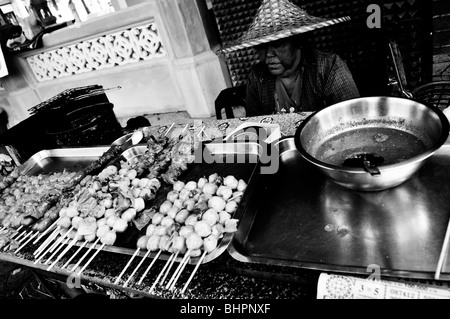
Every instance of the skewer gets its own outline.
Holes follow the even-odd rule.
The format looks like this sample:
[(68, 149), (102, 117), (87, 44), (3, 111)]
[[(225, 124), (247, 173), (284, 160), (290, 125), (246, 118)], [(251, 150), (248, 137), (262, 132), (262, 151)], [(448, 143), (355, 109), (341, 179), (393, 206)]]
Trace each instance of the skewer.
[(163, 268), (157, 277), (155, 281), (151, 287), (149, 291), (149, 293), (152, 292), (155, 287), (159, 281), (162, 275), (165, 271), (172, 260), (174, 256), (174, 254), (171, 254), (169, 258), (165, 264)]
[(139, 284), (141, 284), (143, 280), (153, 265), (159, 257), (162, 251), (163, 250), (159, 250), (157, 254), (155, 256), (150, 264), (144, 273), (141, 277), (138, 283)]
[(62, 269), (66, 268), (77, 254), (81, 251), (81, 249), (85, 247), (88, 242), (89, 241), (85, 241), (78, 249), (69, 259), (61, 268)]
[(33, 231), (30, 231), (26, 233), (24, 237), (22, 237), (19, 241), (18, 239), (18, 243), (21, 243), (32, 234), (33, 234)]
[(61, 248), (69, 242), (70, 238), (68, 236), (64, 241), (53, 253), (44, 263), (46, 265), (48, 265), (50, 262), (61, 249)]
[(183, 257), (175, 271), (166, 286), (166, 289), (169, 289), (172, 285), (175, 279), (179, 277), (179, 273), (183, 267), (184, 264), (189, 257), (190, 255), (190, 251), (187, 251)]
[(53, 239), (57, 236), (59, 232), (60, 226), (58, 226), (46, 239), (36, 250), (33, 254), (34, 254), (36, 258), (39, 254), (41, 252), (48, 246)]
[(34, 244), (35, 244), (47, 234), (53, 227), (53, 226), (57, 224), (57, 222), (62, 218), (60, 217), (51, 225), (43, 232), (42, 233), (33, 243)]
[[(7, 251), (10, 246), (11, 246), (13, 238), (16, 242), (17, 240), (17, 239), (21, 237), (25, 232), (26, 234), (26, 231), (22, 232), (24, 233), (19, 233), (19, 231), (23, 226), (22, 224), (10, 238), (10, 242), (6, 245), (3, 247), (3, 251)], [(16, 236), (19, 234), (19, 236), (17, 237)], [(16, 238), (14, 238), (15, 236)], [(20, 241), (19, 242), (20, 244)]]
[(434, 278), (437, 280), (439, 279), (443, 264), (448, 248), (449, 241), (450, 237), (450, 221), (449, 221), (444, 239), (443, 245), (441, 250), (439, 259), (438, 264), (436, 269)]
[[(63, 240), (68, 233), (68, 231), (62, 235), (49, 247), (43, 252), (36, 255), (35, 257), (38, 258), (35, 262), (35, 264), (45, 256), (48, 252), (52, 252), (57, 245)], [(55, 238), (58, 234), (56, 231)], [(39, 259), (38, 257), (39, 255)]]
[(181, 275), (184, 269), (189, 262), (191, 257), (192, 256), (188, 255), (178, 273), (176, 277), (173, 282), (169, 288), (169, 290), (174, 290), (175, 288), (176, 283)]
[(63, 240), (66, 236), (67, 237), (74, 227), (72, 225), (72, 227), (62, 234), (58, 240), (56, 241), (55, 242), (50, 248), (50, 252), (53, 252), (56, 248)]
[(164, 135), (164, 136), (168, 136), (167, 135), (174, 125), (176, 123), (172, 123), (172, 124), (169, 128)]
[[(49, 251), (50, 253), (50, 249), (54, 246), (51, 246), (49, 247), (45, 250), (41, 251), (40, 253), (35, 256), (35, 258), (37, 258), (34, 263), (35, 264), (37, 264)], [(56, 232), (55, 237), (58, 235)], [(60, 239), (62, 237), (61, 235)], [(47, 246), (49, 246), (48, 244)]]
[(17, 242), (21, 236), (22, 237), (24, 234), (27, 234), (27, 232), (25, 229), (23, 232), (18, 235), (15, 239)]
[(126, 288), (130, 280), (134, 275), (140, 267), (151, 252), (150, 250), (147, 250), (146, 254), (143, 257), (137, 266), (133, 271), (125, 282), (123, 286), (121, 287)]
[(7, 228), (6, 226), (5, 226), (1, 228), (0, 231), (1, 232)]
[(12, 238), (19, 233), (19, 231), (25, 226), (21, 225), (16, 229), (16, 233), (10, 238)]
[(17, 249), (16, 249), (15, 253), (17, 253), (31, 241), (35, 236), (39, 234), (39, 232), (37, 232), (32, 236), (24, 243)]
[(185, 291), (192, 280), (195, 274), (206, 255), (207, 253), (208, 252), (204, 251), (203, 255), (202, 255), (197, 264), (188, 280), (183, 288), (181, 292), (181, 294), (184, 294)]
[(136, 250), (124, 268), (115, 281), (114, 284), (118, 284), (118, 283), (125, 272), (130, 265), (133, 260), (139, 252), (140, 250), (140, 248), (137, 248)]
[(102, 244), (96, 251), (88, 261), (77, 274), (79, 277), (84, 270), (90, 263), (100, 251), (104, 248), (105, 244), (106, 243), (102, 243)]
[(89, 253), (96, 245), (100, 239), (101, 238), (97, 238), (97, 239), (88, 249), (82, 257), (72, 269), (71, 271), (75, 271), (77, 268), (86, 257)]
[(161, 287), (162, 286), (170, 271), (170, 270), (172, 267), (179, 253), (179, 251), (177, 251), (174, 256), (167, 270), (160, 283)]
[(57, 262), (67, 253), (78, 240), (78, 236), (75, 236), (72, 240), (63, 251), (56, 259), (47, 269), (47, 271), (50, 271)]

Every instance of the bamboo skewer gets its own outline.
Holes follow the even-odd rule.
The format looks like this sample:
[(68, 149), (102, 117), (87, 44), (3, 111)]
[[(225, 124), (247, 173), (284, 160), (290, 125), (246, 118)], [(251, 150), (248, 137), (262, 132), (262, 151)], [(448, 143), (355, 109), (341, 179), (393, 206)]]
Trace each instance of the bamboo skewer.
[(76, 235), (69, 244), (63, 251), (56, 259), (47, 269), (47, 271), (50, 271), (54, 266), (73, 246), (76, 242), (77, 242), (78, 238)]
[(172, 124), (169, 128), (165, 133), (164, 136), (168, 136), (167, 135), (174, 125), (176, 123), (172, 123)]
[(144, 273), (141, 277), (138, 283), (139, 284), (141, 284), (143, 280), (153, 265), (159, 257), (162, 251), (163, 250), (159, 250), (157, 254), (155, 256), (150, 264)]
[(58, 240), (51, 246), (49, 251), (52, 252), (55, 250), (58, 245), (62, 242), (64, 238), (68, 236), (71, 231), (72, 231), (74, 227), (72, 225), (72, 227), (62, 234)]
[(130, 265), (133, 260), (139, 252), (140, 250), (140, 248), (137, 248), (136, 250), (124, 268), (115, 281), (114, 284), (118, 284), (118, 283), (123, 275)]
[[(23, 226), (22, 224), (10, 238), (10, 242), (1, 249), (6, 252), (9, 248), (11, 246), (13, 238), (16, 242), (23, 234), (27, 232), (25, 230), (23, 233), (19, 233), (19, 231)], [(18, 235), (20, 236), (17, 236)], [(14, 238), (15, 237), (17, 238)], [(20, 244), (20, 241), (19, 242)]]
[(54, 230), (46, 239), (36, 250), (33, 254), (34, 254), (36, 258), (37, 258), (40, 253), (49, 245), (58, 234), (59, 232), (60, 226), (54, 229)]
[(17, 253), (31, 241), (35, 236), (39, 234), (39, 232), (37, 232), (32, 236), (15, 251), (15, 253)]
[(176, 283), (181, 275), (184, 269), (189, 262), (191, 257), (189, 254), (186, 259), (184, 261), (179, 271), (171, 285), (170, 284), (169, 290), (174, 290)]
[(441, 249), (440, 255), (437, 267), (435, 272), (434, 279), (438, 280), (442, 269), (445, 258), (448, 248), (450, 237), (450, 221), (449, 221), (444, 239), (443, 245)]
[(197, 264), (194, 269), (191, 275), (183, 288), (181, 292), (181, 294), (184, 294), (185, 291), (195, 275), (196, 272), (203, 261), (207, 253), (205, 250), (203, 254), (201, 257), (197, 263)]
[(11, 239), (16, 236), (19, 232), (19, 231), (25, 226), (21, 225), (16, 229), (16, 233), (13, 234), (11, 238)]
[(148, 250), (141, 260), (137, 266), (133, 271), (125, 282), (122, 287), (124, 288), (127, 287), (128, 284), (131, 279), (143, 263), (151, 252), (152, 251)]
[(50, 262), (56, 255), (61, 249), (63, 247), (69, 242), (70, 238), (68, 236), (60, 246), (58, 246), (58, 247), (53, 253), (44, 263), (46, 265), (50, 264)]
[(16, 237), (15, 240), (18, 241), (20, 237), (21, 238), (24, 234), (27, 234), (27, 232), (25, 229), (23, 232), (19, 234), (20, 235)]
[(179, 251), (177, 251), (174, 256), (172, 260), (165, 273), (165, 274), (160, 282), (161, 287), (162, 286), (168, 275), (179, 253)]
[(19, 241), (18, 239), (18, 243), (21, 243), (26, 239), (32, 234), (33, 234), (33, 231), (30, 231), (26, 233), (25, 236), (23, 236)]
[(183, 257), (175, 271), (169, 281), (166, 286), (166, 289), (169, 289), (172, 285), (173, 281), (178, 277), (178, 273), (179, 273), (184, 263), (189, 256), (190, 252), (191, 251), (187, 251)]
[(81, 251), (81, 249), (85, 247), (88, 242), (89, 241), (85, 241), (78, 249), (69, 259), (61, 268), (62, 269), (66, 268), (77, 254)]
[(153, 290), (156, 286), (160, 279), (163, 273), (164, 273), (168, 266), (171, 262), (174, 256), (174, 254), (171, 254), (169, 258), (165, 264), (163, 268), (158, 275), (156, 279), (151, 287), (149, 291), (149, 293), (153, 291)]
[[(41, 260), (48, 252), (52, 252), (55, 248), (55, 247), (59, 245), (64, 238), (68, 235), (69, 231), (67, 231), (56, 240), (53, 244), (49, 246), (46, 250), (39, 254), (35, 256), (38, 259), (34, 262), (35, 264)], [(58, 232), (55, 232), (55, 238), (58, 234)], [(37, 256), (39, 255), (39, 257)]]
[(79, 277), (81, 274), (85, 269), (92, 261), (99, 252), (104, 248), (105, 244), (103, 242), (102, 244), (91, 257), (88, 261), (77, 274)]
[(43, 232), (42, 233), (33, 243), (34, 244), (35, 244), (47, 234), (53, 227), (53, 226), (57, 225), (57, 222), (62, 218), (60, 217), (51, 225)]
[(72, 269), (71, 271), (75, 271), (77, 268), (86, 257), (89, 253), (96, 245), (100, 239), (101, 238), (97, 238), (97, 240), (90, 246), (82, 257)]

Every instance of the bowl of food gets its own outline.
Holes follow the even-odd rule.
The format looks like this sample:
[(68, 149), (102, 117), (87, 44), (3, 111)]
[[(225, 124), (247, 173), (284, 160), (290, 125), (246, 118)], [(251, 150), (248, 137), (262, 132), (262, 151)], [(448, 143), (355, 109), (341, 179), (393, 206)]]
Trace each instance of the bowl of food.
[(350, 189), (365, 191), (379, 191), (394, 187), (406, 181), (423, 166), (426, 160), (447, 141), (449, 133), (449, 122), (444, 113), (437, 108), (408, 99), (393, 97), (363, 97), (349, 100), (332, 105), (310, 115), (298, 127), (295, 134), (295, 144), (301, 155), (321, 172), (338, 184)]

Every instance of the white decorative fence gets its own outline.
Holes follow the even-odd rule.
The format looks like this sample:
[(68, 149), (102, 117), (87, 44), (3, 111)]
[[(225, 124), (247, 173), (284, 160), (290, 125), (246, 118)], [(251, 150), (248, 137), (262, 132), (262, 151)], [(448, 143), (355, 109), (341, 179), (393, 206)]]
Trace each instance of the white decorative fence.
[(43, 52), (26, 58), (26, 59), (36, 78), (40, 82), (77, 74), (139, 62), (139, 61), (152, 59), (156, 57), (166, 56), (166, 52), (161, 42), (156, 25), (153, 21), (146, 25), (129, 28), (121, 31), (105, 35), (64, 47)]

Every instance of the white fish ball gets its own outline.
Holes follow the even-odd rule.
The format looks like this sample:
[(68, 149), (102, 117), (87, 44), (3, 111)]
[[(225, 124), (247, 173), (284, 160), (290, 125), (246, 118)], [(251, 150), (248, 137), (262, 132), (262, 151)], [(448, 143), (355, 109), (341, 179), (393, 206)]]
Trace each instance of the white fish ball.
[(194, 181), (190, 181), (183, 187), (186, 189), (190, 191), (191, 191), (197, 188), (197, 183)]
[(211, 227), (219, 221), (219, 215), (217, 211), (215, 209), (211, 208), (204, 212), (202, 216), (202, 220), (206, 221)]
[(187, 209), (183, 209), (178, 212), (175, 217), (175, 221), (181, 224), (184, 223), (189, 215), (189, 211)]
[(159, 212), (163, 214), (167, 214), (168, 210), (172, 207), (172, 202), (168, 201), (166, 201), (162, 203), (160, 207)]
[(238, 204), (234, 201), (228, 201), (230, 202), (226, 203), (225, 210), (226, 211), (231, 214), (235, 212), (238, 206)]
[(217, 196), (212, 196), (208, 201), (208, 206), (218, 212), (223, 211), (225, 208), (226, 204), (225, 200), (221, 197)]
[(114, 230), (119, 233), (123, 232), (127, 229), (128, 225), (128, 224), (127, 220), (120, 218), (114, 223), (113, 227), (113, 231)]
[(201, 220), (194, 225), (194, 229), (196, 233), (202, 237), (206, 237), (210, 235), (211, 233), (211, 226), (206, 222), (207, 221)]
[(200, 235), (199, 235), (194, 232), (195, 233), (191, 233), (186, 239), (186, 245), (187, 249), (192, 250), (200, 249), (201, 248), (203, 244), (203, 240)]
[(224, 225), (226, 221), (227, 220), (231, 219), (231, 217), (230, 213), (229, 213), (225, 211), (221, 211), (219, 214), (219, 223), (223, 224)]
[(181, 181), (176, 181), (173, 186), (173, 190), (176, 191), (180, 192), (184, 187), (185, 185), (185, 183)]
[(105, 233), (100, 239), (101, 242), (106, 245), (113, 245), (116, 239), (117, 234), (113, 231), (109, 231)]
[(159, 225), (164, 217), (165, 216), (161, 213), (156, 213), (152, 218), (152, 224), (157, 225)]
[(138, 239), (137, 244), (137, 248), (143, 249), (147, 249), (147, 243), (150, 237), (150, 236), (145, 235), (143, 236), (142, 236)]
[(149, 236), (153, 235), (155, 230), (157, 226), (153, 224), (149, 224), (146, 229), (146, 235)]
[(190, 225), (183, 225), (179, 230), (179, 235), (185, 237), (186, 239), (189, 235), (190, 234), (194, 232), (194, 227)]
[(218, 243), (218, 239), (215, 236), (211, 235), (207, 237), (206, 237), (203, 242), (203, 247), (206, 252), (211, 252), (216, 248)]
[(159, 249), (159, 246), (160, 236), (156, 235), (151, 235), (148, 240), (147, 243), (147, 250), (151, 251), (155, 251)]

